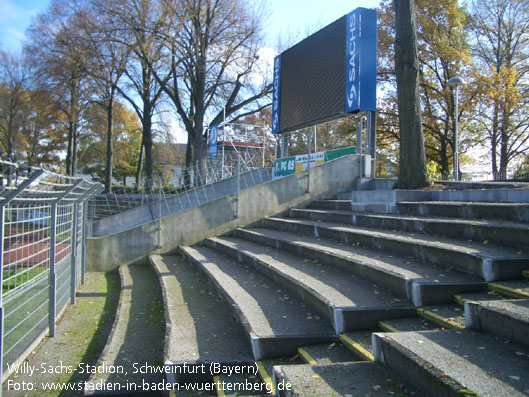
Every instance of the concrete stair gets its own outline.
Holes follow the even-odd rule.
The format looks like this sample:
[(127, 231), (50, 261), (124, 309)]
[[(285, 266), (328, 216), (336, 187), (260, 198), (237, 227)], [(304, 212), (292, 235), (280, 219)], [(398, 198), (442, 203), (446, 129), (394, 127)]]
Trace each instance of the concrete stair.
[(297, 348), (304, 345), (336, 340), (336, 335), (330, 324), (326, 319), (313, 315), (314, 311), (296, 296), (246, 265), (238, 263), (216, 251), (206, 247), (182, 247), (182, 253), (187, 259), (201, 268), (208, 276), (219, 294), (223, 297), (234, 314), (243, 326), (248, 340), (251, 344), (254, 359), (258, 360), (285, 355), (294, 355)]
[(205, 242), (213, 248), (222, 252), (237, 261), (251, 266), (297, 296), (307, 304), (315, 308), (318, 313), (332, 324), (337, 334), (357, 329), (374, 327), (380, 319), (408, 316), (416, 311), (411, 303), (403, 300), (393, 292), (382, 289), (377, 285), (348, 272), (322, 264), (316, 259), (312, 260), (251, 242), (236, 238), (210, 238)]
[(288, 232), (335, 240), (352, 245), (361, 245), (417, 258), (439, 264), (447, 264), (463, 272), (474, 275), (485, 281), (491, 281), (521, 277), (522, 271), (526, 269), (529, 258), (529, 253), (525, 251), (512, 249), (499, 246), (485, 245), (477, 242), (452, 239), (440, 239), (436, 236), (400, 231), (392, 231), (346, 225), (339, 223), (319, 222), (300, 219), (266, 218), (263, 222), (265, 227)]
[(407, 379), (413, 379), (413, 384), (424, 393), (434, 396), (468, 395), (491, 396), (526, 396), (529, 389), (529, 378), (527, 377), (529, 350), (496, 338), (490, 335), (464, 330), (460, 331), (441, 331), (378, 333), (373, 333), (373, 346), (375, 361), (384, 363), (395, 370), (401, 376)]
[[(462, 210), (449, 203), (409, 202), (414, 195), (402, 191), (397, 194), (366, 191), (374, 197), (380, 197), (379, 202), (355, 204), (346, 200), (317, 200), (307, 209), (291, 209), (287, 218), (264, 218), (260, 225), (236, 229), (227, 235), (209, 238), (198, 246), (180, 248), (183, 259), (176, 256), (151, 256), (162, 282), (169, 326), (166, 335), (166, 366), (187, 363), (221, 362), (225, 365), (256, 365), (260, 379), (250, 371), (237, 378), (212, 373), (224, 382), (252, 382), (280, 396), (341, 395), (495, 395), (529, 395), (529, 348), (528, 344), (529, 304), (529, 280), (524, 278), (529, 270), (528, 226), (523, 204), (515, 216), (509, 213), (515, 206), (492, 203), (465, 203)], [(385, 205), (385, 196), (389, 199), (404, 197), (408, 202)]]
[(408, 215), (431, 216), (470, 219), (498, 219), (515, 222), (529, 222), (529, 203), (481, 202), (441, 201), (414, 202), (412, 201), (402, 201), (397, 204), (397, 209), (399, 213)]
[(289, 214), (293, 218), (302, 218), (316, 221), (339, 222), (363, 227), (424, 233), (441, 236), (445, 236), (501, 245), (522, 249), (526, 249), (529, 245), (529, 224), (523, 224), (504, 221), (476, 219), (467, 219), (410, 215), (357, 213), (352, 211), (329, 211), (314, 209), (292, 209)]

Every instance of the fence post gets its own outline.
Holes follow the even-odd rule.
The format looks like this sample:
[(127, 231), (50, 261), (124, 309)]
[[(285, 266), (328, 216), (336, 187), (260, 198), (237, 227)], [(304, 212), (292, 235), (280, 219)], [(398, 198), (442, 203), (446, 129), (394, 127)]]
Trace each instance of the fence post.
[(240, 190), (240, 155), (238, 155), (237, 160), (237, 190), (236, 209), (236, 218), (239, 218), (239, 210)]
[(50, 220), (49, 252), (49, 289), (50, 287), (49, 296), (49, 336), (52, 337), (55, 335), (56, 301), (56, 285), (55, 262), (55, 253), (56, 233), (57, 207), (58, 201), (54, 201), (51, 207)]
[[(71, 185), (53, 201), (51, 209), (51, 215), (50, 226), (51, 232), (50, 236), (49, 259), (50, 271), (49, 275), (50, 285), (50, 299), (49, 306), (50, 304), (49, 317), (49, 336), (53, 337), (55, 334), (56, 306), (56, 287), (55, 257), (57, 210), (59, 203), (67, 196), (84, 180), (79, 179)], [(71, 236), (71, 243), (73, 243), (73, 236)]]
[(88, 199), (84, 199), (82, 204), (83, 206), (83, 222), (81, 234), (81, 247), (82, 251), (81, 256), (81, 284), (83, 285), (85, 284), (86, 262), (86, 244), (87, 222), (88, 218), (87, 214), (88, 210)]
[(77, 275), (77, 239), (78, 219), (78, 215), (79, 205), (77, 201), (73, 204), (72, 217), (72, 227), (71, 231), (72, 235), (71, 256), (72, 256), (71, 261), (71, 304), (74, 305), (76, 304), (76, 297)]
[[(306, 192), (310, 194), (310, 181), (311, 161), (311, 146), (312, 130), (313, 129), (309, 128), (308, 135), (308, 140), (307, 145), (308, 149), (307, 153), (307, 168), (308, 174), (307, 183), (307, 187)], [(314, 128), (316, 128), (315, 125)]]
[[(2, 379), (3, 369), (3, 356), (4, 348), (3, 344), (4, 340), (3, 336), (4, 334), (4, 312), (2, 294), (3, 296), (3, 257), (4, 235), (4, 227), (5, 211), (5, 207), (2, 203), (0, 206), (0, 284), (1, 288), (0, 293), (0, 379)], [(0, 397), (2, 396), (2, 389), (0, 386)]]
[(161, 183), (162, 185), (162, 180), (163, 179), (159, 178), (159, 191), (158, 204), (159, 202), (158, 209), (159, 210), (158, 217), (158, 249), (162, 249), (161, 242), (161, 228), (162, 210), (161, 208), (162, 204), (161, 196), (162, 194), (162, 188)]

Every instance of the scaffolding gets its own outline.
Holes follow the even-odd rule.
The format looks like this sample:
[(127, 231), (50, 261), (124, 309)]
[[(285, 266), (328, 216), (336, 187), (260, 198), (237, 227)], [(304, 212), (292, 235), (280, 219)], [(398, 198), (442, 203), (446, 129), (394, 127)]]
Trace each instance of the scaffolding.
[(274, 158), (277, 145), (274, 138), (270, 137), (270, 129), (265, 126), (261, 125), (230, 123), (225, 123), (219, 128), (217, 146), (217, 156), (209, 159), (210, 167), (216, 171), (213, 176), (216, 181), (235, 176), (239, 161), (240, 163), (240, 172), (246, 172), (265, 167), (267, 160), (266, 151), (274, 151)]

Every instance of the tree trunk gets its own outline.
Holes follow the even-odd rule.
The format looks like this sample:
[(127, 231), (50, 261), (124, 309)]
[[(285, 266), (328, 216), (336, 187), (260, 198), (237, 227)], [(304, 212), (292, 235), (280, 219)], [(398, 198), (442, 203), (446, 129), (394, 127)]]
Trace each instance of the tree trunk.
[(499, 112), (498, 109), (498, 103), (495, 101), (494, 106), (493, 123), (492, 127), (491, 142), (491, 152), (492, 166), (493, 178), (495, 181), (498, 177), (497, 156), (498, 132), (498, 128), (499, 124), (498, 117)]
[(187, 142), (185, 158), (185, 167), (183, 171), (184, 175), (183, 174), (184, 185), (186, 189), (189, 189), (191, 185), (191, 172), (193, 161), (193, 136), (188, 133), (187, 138)]
[(112, 132), (113, 104), (113, 99), (111, 95), (107, 103), (107, 146), (106, 161), (105, 184), (105, 192), (108, 194), (112, 193), (112, 185), (113, 163), (113, 136)]
[(140, 150), (135, 179), (136, 190), (137, 190), (139, 194), (142, 178), (143, 161), (144, 153), (144, 146), (143, 137), (140, 146)]
[(509, 154), (509, 145), (510, 113), (510, 107), (506, 104), (504, 111), (504, 116), (502, 122), (501, 130), (500, 163), (500, 173), (502, 178), (506, 180), (507, 174), (507, 168), (509, 160), (508, 156)]
[(152, 147), (152, 121), (149, 115), (151, 113), (144, 113), (143, 133), (143, 137), (145, 154), (145, 177), (144, 185), (146, 194), (151, 194), (154, 182), (153, 154)]
[(74, 124), (71, 120), (68, 124), (68, 142), (67, 146), (66, 163), (66, 175), (70, 175), (69, 176), (73, 175), (73, 157), (74, 135)]
[(396, 16), (395, 66), (397, 81), (400, 139), (400, 170), (398, 184), (399, 188), (413, 189), (429, 186), (426, 168), (424, 137), (422, 129), (419, 90), (419, 64), (417, 52), (417, 42), (413, 0), (394, 0)]

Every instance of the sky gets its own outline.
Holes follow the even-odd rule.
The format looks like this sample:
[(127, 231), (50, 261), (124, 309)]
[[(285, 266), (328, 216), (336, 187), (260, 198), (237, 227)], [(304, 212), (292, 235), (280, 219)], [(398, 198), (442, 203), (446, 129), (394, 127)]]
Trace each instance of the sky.
[[(331, 0), (327, 1), (315, 0), (265, 0), (265, 6), (270, 16), (265, 26), (266, 45), (275, 49), (279, 36), (297, 38), (301, 39), (313, 32), (337, 19), (358, 7), (375, 8), (379, 4), (379, 0)], [(37, 14), (46, 10), (50, 0), (0, 0), (0, 50), (16, 53), (20, 51), (26, 29)]]
[[(268, 16), (264, 26), (265, 44), (261, 54), (261, 58), (264, 64), (269, 64), (271, 69), (280, 37), (289, 46), (294, 44), (358, 7), (376, 8), (381, 0), (264, 0), (265, 12)], [(51, 0), (0, 0), (0, 50), (15, 54), (20, 53), (25, 37), (24, 35), (32, 20), (37, 14), (45, 11)], [(186, 136), (180, 127), (173, 122), (173, 131), (178, 142), (186, 142)]]

